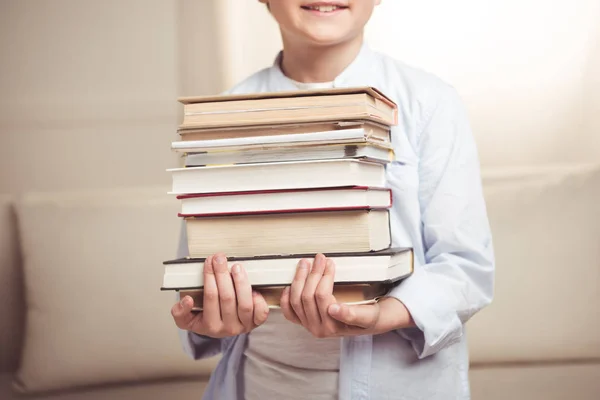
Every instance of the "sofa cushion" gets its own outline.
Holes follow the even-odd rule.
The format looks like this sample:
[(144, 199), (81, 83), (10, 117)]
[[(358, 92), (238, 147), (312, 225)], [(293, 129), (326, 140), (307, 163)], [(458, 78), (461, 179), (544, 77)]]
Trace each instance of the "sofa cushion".
[(24, 306), (22, 282), (16, 223), (13, 205), (13, 197), (6, 195), (0, 195), (0, 372), (12, 372), (16, 368), (21, 347), (21, 340), (23, 332), (24, 313)]
[(552, 169), (545, 174), (540, 172), (509, 174), (488, 174), (484, 180), (484, 189), (493, 236), (497, 264), (496, 269), (495, 298), (490, 306), (475, 316), (467, 325), (472, 361), (485, 362), (579, 359), (592, 359), (600, 357), (600, 317), (598, 305), (600, 301), (600, 167), (583, 167)]
[(26, 392), (36, 392), (112, 382), (191, 376), (208, 376), (214, 365), (214, 360), (195, 362), (184, 355), (170, 311), (176, 295), (172, 292), (161, 292), (163, 268), (162, 261), (175, 257), (181, 222), (177, 219), (178, 202), (167, 194), (167, 188), (154, 188), (78, 193), (30, 194), (19, 201), (17, 210), (23, 250), (27, 308), (27, 325), (22, 362), (16, 378), (16, 389)]
[(548, 365), (514, 365), (498, 367), (493, 366), (472, 368), (470, 373), (472, 400), (563, 400), (567, 399), (580, 400), (598, 400), (600, 392), (600, 363), (580, 364), (560, 363)]
[(61, 391), (47, 394), (22, 396), (22, 395), (11, 390), (10, 376), (0, 376), (0, 390), (2, 400), (104, 400), (108, 399), (115, 400), (162, 400), (171, 398), (184, 399), (200, 399), (208, 382), (204, 379), (186, 380), (173, 380), (153, 382), (152, 381), (126, 384), (104, 385), (76, 390)]

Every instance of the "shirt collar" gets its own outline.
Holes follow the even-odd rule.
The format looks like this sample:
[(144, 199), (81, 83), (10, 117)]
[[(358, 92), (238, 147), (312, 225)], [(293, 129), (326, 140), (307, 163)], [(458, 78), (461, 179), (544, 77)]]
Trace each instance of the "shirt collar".
[[(357, 56), (333, 81), (333, 87), (344, 87), (359, 86), (364, 77), (369, 74), (370, 69), (373, 68), (375, 54), (364, 41)], [(271, 68), (270, 67), (269, 91), (298, 90), (291, 79), (286, 76), (281, 69), (281, 61), (284, 51), (280, 51), (277, 55)]]

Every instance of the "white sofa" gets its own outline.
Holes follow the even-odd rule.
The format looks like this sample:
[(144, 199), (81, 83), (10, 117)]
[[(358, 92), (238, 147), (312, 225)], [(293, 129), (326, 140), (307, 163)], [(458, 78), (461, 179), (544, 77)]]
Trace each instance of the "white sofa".
[[(174, 256), (178, 233), (177, 202), (166, 194), (167, 188), (159, 187), (97, 192), (27, 194), (17, 197), (0, 195), (0, 399), (20, 398), (24, 392), (31, 399), (132, 399), (199, 398), (216, 360), (193, 362), (183, 355), (169, 312), (174, 294), (159, 291), (162, 274), (161, 261)], [(473, 400), (600, 399), (600, 166), (580, 166), (484, 171), (484, 186), (497, 256), (496, 294), (493, 304), (470, 321), (466, 327), (471, 349)]]

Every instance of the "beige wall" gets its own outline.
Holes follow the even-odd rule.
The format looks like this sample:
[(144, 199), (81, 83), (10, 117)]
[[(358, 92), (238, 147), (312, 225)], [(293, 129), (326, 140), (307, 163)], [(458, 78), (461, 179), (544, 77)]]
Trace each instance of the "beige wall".
[(592, 161), (600, 149), (588, 146), (596, 139), (585, 128), (584, 101), (592, 76), (585, 74), (591, 57), (600, 50), (593, 48), (593, 42), (598, 36), (597, 24), (600, 19), (600, 2), (596, 0), (557, 0), (550, 2), (543, 0), (507, 0), (499, 2), (429, 0), (424, 2), (401, 2), (385, 1), (369, 25), (369, 35), (373, 46), (437, 74), (457, 87), (468, 104), (482, 154), (482, 161), (487, 165), (565, 162), (576, 162), (584, 158)]
[(178, 56), (180, 85), (178, 95), (183, 96), (189, 96), (220, 93), (226, 85), (224, 67), (224, 36), (228, 33), (225, 25), (219, 23), (218, 16), (221, 12), (223, 0), (176, 0), (178, 11), (178, 19), (176, 23), (178, 27), (179, 36), (176, 44)]
[(184, 0), (108, 0), (99, 2), (75, 0), (37, 0), (33, 1), (4, 1), (0, 14), (0, 51), (2, 62), (0, 81), (0, 192), (44, 191), (156, 184), (167, 184), (170, 178), (164, 169), (176, 165), (176, 159), (169, 149), (180, 117), (180, 109), (176, 99), (178, 95), (214, 93), (223, 86), (218, 76), (219, 66), (210, 61), (217, 56), (215, 36), (215, 2)]
[[(590, 39), (590, 51), (584, 72), (586, 86), (585, 84), (584, 105), (583, 109), (584, 117), (584, 131), (590, 141), (589, 150), (596, 159), (600, 159), (600, 24), (596, 24), (596, 30)], [(597, 15), (596, 21), (600, 21), (600, 10)]]
[[(600, 124), (599, 101), (600, 49), (597, 23), (600, 19), (600, 2), (596, 0), (556, 0), (550, 4), (543, 0), (509, 0), (498, 2), (471, 0), (448, 1), (442, 0), (407, 2), (383, 0), (367, 27), (367, 39), (373, 47), (410, 64), (433, 72), (458, 88), (469, 109), (484, 166), (500, 166), (518, 164), (566, 163), (595, 160), (600, 153), (600, 140), (596, 138)], [(277, 27), (263, 5), (257, 1), (225, 0), (227, 10), (220, 18), (230, 26), (227, 52), (230, 62), (227, 83), (232, 84), (260, 68), (270, 64), (280, 47)]]
[(264, 5), (257, 0), (221, 0), (222, 4), (219, 16), (220, 24), (224, 27), (226, 32), (224, 49), (225, 81), (226, 87), (230, 87), (254, 72), (271, 65), (277, 53), (281, 48), (281, 41), (278, 27)]

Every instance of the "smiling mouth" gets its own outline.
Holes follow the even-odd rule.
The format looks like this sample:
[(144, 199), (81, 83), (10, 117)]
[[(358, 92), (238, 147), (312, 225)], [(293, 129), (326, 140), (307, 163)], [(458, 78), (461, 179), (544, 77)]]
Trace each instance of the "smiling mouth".
[(324, 13), (328, 13), (349, 8), (346, 6), (339, 5), (325, 4), (314, 4), (316, 5), (311, 5), (301, 6), (302, 9), (312, 11), (316, 11)]

